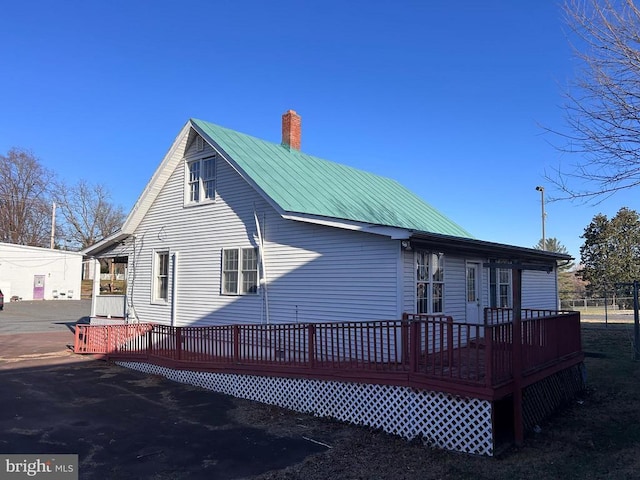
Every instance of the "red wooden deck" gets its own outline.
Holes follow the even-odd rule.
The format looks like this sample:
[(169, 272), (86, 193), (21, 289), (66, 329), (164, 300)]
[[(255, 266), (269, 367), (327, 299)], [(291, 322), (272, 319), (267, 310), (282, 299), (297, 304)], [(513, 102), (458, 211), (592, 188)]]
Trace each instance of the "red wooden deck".
[[(514, 344), (514, 326), (513, 311), (506, 309), (486, 309), (484, 324), (479, 325), (456, 322), (450, 317), (426, 315), (405, 315), (403, 320), (312, 324), (236, 325), (192, 327), (174, 327), (152, 324), (108, 325), (76, 325), (75, 353), (97, 354), (113, 360), (131, 360), (152, 363), (176, 369), (386, 384), (441, 391), (489, 400), (499, 399), (520, 388), (582, 361), (579, 314), (575, 312), (560, 312), (544, 310), (522, 310), (522, 320), (519, 325), (520, 341)], [(514, 363), (514, 351), (521, 360)]]

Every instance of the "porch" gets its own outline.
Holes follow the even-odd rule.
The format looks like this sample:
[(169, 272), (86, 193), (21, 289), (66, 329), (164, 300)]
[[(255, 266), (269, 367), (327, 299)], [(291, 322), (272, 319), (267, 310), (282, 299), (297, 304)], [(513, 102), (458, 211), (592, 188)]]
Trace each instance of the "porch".
[[(133, 360), (148, 361), (173, 368), (207, 371), (264, 374), (280, 376), (314, 378), (401, 385), (417, 388), (433, 388), (455, 394), (470, 394), (492, 400), (510, 393), (510, 385), (519, 375), (525, 387), (529, 377), (536, 378), (582, 361), (579, 312), (522, 309), (521, 343), (514, 345), (512, 309), (486, 309), (482, 325), (456, 322), (449, 316), (405, 314), (403, 320), (368, 322), (258, 325), (244, 324), (217, 326), (174, 327), (154, 324), (102, 325), (76, 325), (75, 353), (98, 354), (112, 360)], [(519, 350), (520, 362), (514, 362), (514, 352)]]
[[(520, 438), (526, 425), (526, 407), (523, 414), (522, 391), (536, 383), (579, 365), (582, 361), (579, 313), (544, 310), (521, 310), (521, 321), (515, 320), (512, 309), (485, 309), (483, 324), (467, 324), (446, 316), (405, 314), (403, 320), (312, 324), (233, 325), (192, 327), (176, 327), (152, 324), (104, 325), (76, 325), (75, 353), (95, 354), (132, 366), (147, 365), (147, 371), (176, 372), (177, 378), (192, 377), (202, 374), (271, 379), (278, 384), (296, 380), (335, 385), (360, 385), (369, 390), (375, 386), (395, 392), (404, 391), (437, 392), (490, 406), (488, 415), (489, 429), (495, 435), (496, 403), (506, 398), (512, 399), (515, 439)], [(548, 406), (536, 406), (534, 410), (549, 410)], [(396, 402), (394, 393), (388, 400), (391, 405)], [(456, 406), (456, 412), (469, 408)]]

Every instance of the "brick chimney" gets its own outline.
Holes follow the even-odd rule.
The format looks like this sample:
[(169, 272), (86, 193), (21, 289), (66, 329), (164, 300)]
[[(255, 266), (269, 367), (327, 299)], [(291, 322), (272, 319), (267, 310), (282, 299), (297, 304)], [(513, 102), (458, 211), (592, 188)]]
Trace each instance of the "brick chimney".
[(282, 115), (282, 144), (286, 147), (290, 149), (300, 150), (301, 144), (301, 117), (293, 110), (289, 110)]

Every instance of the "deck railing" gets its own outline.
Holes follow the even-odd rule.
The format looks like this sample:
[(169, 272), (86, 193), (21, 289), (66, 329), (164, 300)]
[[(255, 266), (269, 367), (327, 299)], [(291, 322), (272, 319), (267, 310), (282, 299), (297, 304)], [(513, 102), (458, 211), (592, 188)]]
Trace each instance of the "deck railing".
[[(526, 375), (564, 360), (572, 356), (581, 355), (582, 350), (580, 328), (580, 316), (578, 312), (528, 309), (523, 309), (521, 317), (521, 340), (520, 344), (522, 373)], [(490, 308), (485, 310), (486, 344), (491, 350), (490, 358), (492, 363), (491, 374), (493, 375), (492, 382), (496, 384), (511, 380), (513, 376), (513, 351), (514, 347), (513, 330), (513, 311), (509, 309)]]
[(152, 324), (114, 325), (105, 326), (77, 325), (75, 352), (80, 353), (97, 353), (115, 359), (142, 360), (175, 368), (328, 379), (339, 378), (349, 381), (361, 381), (418, 387), (433, 386), (457, 394), (471, 388), (479, 392), (492, 390), (513, 380), (513, 350), (521, 352), (522, 376), (542, 370), (571, 358), (580, 361), (581, 350), (579, 313), (573, 312), (557, 312), (545, 310), (523, 311), (521, 326), (521, 344), (514, 348), (512, 312), (507, 309), (486, 309), (484, 324), (469, 324), (455, 321), (447, 316), (405, 314), (402, 320), (361, 322), (256, 325), (252, 324), (213, 326), (176, 327)]
[(155, 326), (151, 324), (105, 325), (91, 325), (77, 324), (75, 332), (75, 339), (74, 352), (82, 354), (96, 354), (111, 355), (126, 354), (128, 355), (135, 354), (143, 358), (148, 353), (149, 335)]

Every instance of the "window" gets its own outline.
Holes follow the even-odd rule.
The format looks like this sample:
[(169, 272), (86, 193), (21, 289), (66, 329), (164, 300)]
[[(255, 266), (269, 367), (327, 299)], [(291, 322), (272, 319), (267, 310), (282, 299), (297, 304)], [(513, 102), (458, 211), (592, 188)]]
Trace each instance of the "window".
[(466, 269), (467, 271), (466, 277), (467, 289), (467, 302), (473, 302), (477, 301), (477, 297), (478, 297), (477, 293), (476, 276), (476, 267), (472, 265), (467, 265)]
[(512, 304), (511, 269), (505, 268), (492, 268), (490, 271), (490, 307), (510, 308)]
[(256, 294), (258, 290), (258, 257), (256, 248), (244, 248), (242, 249), (227, 249), (223, 250), (222, 266), (222, 293), (239, 295), (248, 294)]
[(187, 188), (187, 192), (186, 196), (188, 203), (199, 203), (216, 199), (215, 198), (215, 156), (204, 158), (187, 162), (188, 177)]
[(417, 304), (416, 313), (421, 313), (432, 314), (444, 312), (444, 255), (439, 253), (434, 253), (419, 251), (416, 252), (416, 293)]
[(169, 279), (168, 275), (169, 271), (169, 252), (165, 251), (161, 252), (155, 252), (154, 265), (153, 301), (160, 302), (168, 302), (168, 283)]

